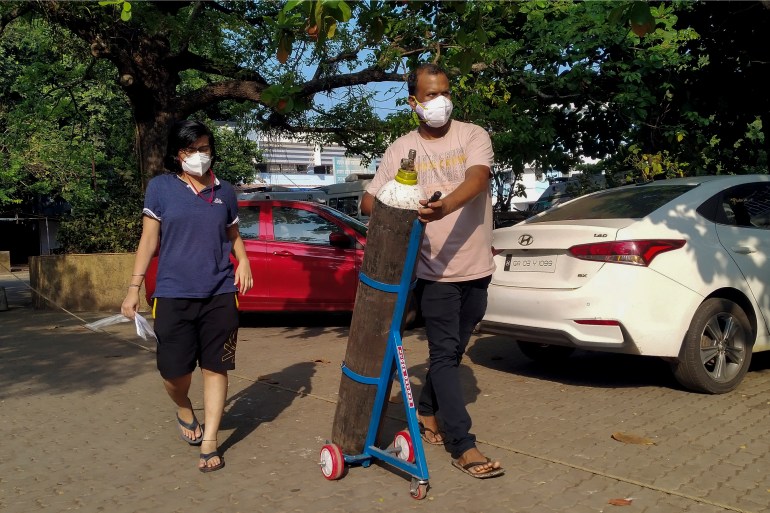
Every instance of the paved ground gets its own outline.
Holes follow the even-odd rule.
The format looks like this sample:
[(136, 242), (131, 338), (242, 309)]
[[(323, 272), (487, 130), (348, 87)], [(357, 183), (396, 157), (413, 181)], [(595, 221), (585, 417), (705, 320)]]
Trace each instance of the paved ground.
[[(543, 367), (529, 362), (502, 337), (483, 336), (472, 341), (462, 378), (483, 452), (501, 459), (508, 471), (502, 478), (483, 481), (470, 478), (450, 466), (448, 454), (441, 447), (425, 446), (432, 484), (426, 500), (416, 501), (409, 496), (409, 479), (386, 466), (354, 467), (340, 481), (326, 481), (318, 469), (318, 451), (331, 431), (349, 317), (244, 315), (220, 441), (228, 465), (221, 471), (205, 475), (196, 470), (197, 451), (178, 439), (173, 409), (162, 388), (155, 369), (152, 348), (123, 323), (96, 334), (82, 325), (114, 313), (71, 313), (31, 310), (26, 272), (0, 275), (11, 309), (0, 314), (0, 512), (263, 512), (372, 511), (585, 513), (610, 511), (675, 513), (764, 512), (770, 510), (770, 436), (766, 427), (770, 405), (770, 359), (758, 355), (743, 385), (733, 394), (718, 396), (692, 394), (679, 389), (661, 360), (580, 352), (560, 366)], [(426, 350), (423, 331), (406, 332), (404, 344), (414, 386), (418, 390), (425, 371)], [(649, 438), (655, 445), (624, 444), (611, 438), (618, 432)], [(391, 404), (388, 427), (403, 427), (403, 405)], [(196, 374), (192, 399), (201, 417), (200, 380)], [(630, 506), (613, 506), (610, 499), (631, 498)]]

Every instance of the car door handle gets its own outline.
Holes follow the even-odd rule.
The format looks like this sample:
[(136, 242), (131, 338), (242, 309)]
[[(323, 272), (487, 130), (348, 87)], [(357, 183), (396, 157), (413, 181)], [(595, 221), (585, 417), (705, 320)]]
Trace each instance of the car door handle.
[(752, 248), (753, 247), (742, 246), (738, 246), (736, 247), (732, 247), (731, 249), (735, 252), (741, 254), (748, 254), (756, 252), (756, 249)]
[(283, 250), (281, 251), (275, 251), (274, 250), (273, 255), (282, 256), (293, 256), (293, 253), (289, 251)]

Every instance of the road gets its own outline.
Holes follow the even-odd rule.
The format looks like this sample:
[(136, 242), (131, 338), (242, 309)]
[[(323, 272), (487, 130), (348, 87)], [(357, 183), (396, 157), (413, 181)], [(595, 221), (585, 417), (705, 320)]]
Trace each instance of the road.
[[(76, 313), (32, 310), (22, 272), (0, 276), (11, 309), (0, 313), (0, 424), (3, 435), (0, 447), (0, 512), (263, 512), (369, 511), (586, 513), (611, 511), (675, 513), (764, 512), (770, 510), (770, 438), (767, 427), (770, 410), (770, 359), (758, 354), (744, 383), (731, 395), (709, 396), (684, 391), (676, 384), (663, 361), (651, 358), (579, 352), (561, 364), (544, 366), (529, 362), (505, 337), (483, 336), (472, 339), (462, 370), (464, 390), (482, 452), (501, 460), (508, 472), (498, 479), (476, 480), (454, 469), (443, 447), (425, 445), (431, 486), (426, 499), (418, 502), (409, 496), (409, 478), (384, 465), (349, 468), (340, 481), (325, 481), (318, 467), (319, 449), (330, 435), (348, 332), (349, 316), (289, 315), (243, 315), (235, 370), (232, 374), (220, 440), (227, 466), (211, 475), (196, 471), (197, 450), (179, 440), (172, 405), (164, 393), (156, 371), (152, 344), (137, 337), (130, 324), (113, 325), (104, 332), (88, 331), (82, 325), (115, 312)], [(413, 386), (417, 393), (425, 375), (427, 353), (424, 332), (419, 329), (405, 333), (404, 346)], [(405, 427), (405, 409), (399, 401), (388, 404), (386, 431), (394, 432)], [(203, 416), (199, 374), (195, 375), (191, 397), (199, 417)], [(631, 435), (649, 443), (624, 443), (612, 436)], [(628, 499), (628, 506), (610, 505), (616, 499)]]

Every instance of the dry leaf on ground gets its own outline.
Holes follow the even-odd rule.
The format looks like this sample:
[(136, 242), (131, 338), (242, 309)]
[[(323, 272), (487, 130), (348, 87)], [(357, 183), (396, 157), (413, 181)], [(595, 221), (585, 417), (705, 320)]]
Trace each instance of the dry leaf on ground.
[(655, 445), (654, 441), (648, 438), (642, 437), (637, 435), (619, 432), (616, 432), (611, 435), (611, 437), (616, 440), (625, 443), (633, 444), (648, 445)]
[(612, 505), (619, 506), (627, 506), (632, 504), (632, 499), (624, 498), (616, 498), (608, 500), (610, 501), (607, 502)]

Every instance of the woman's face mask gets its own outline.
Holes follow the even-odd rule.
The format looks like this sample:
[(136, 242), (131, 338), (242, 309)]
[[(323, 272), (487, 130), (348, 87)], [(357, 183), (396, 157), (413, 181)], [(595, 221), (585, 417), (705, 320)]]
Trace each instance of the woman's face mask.
[(453, 108), (451, 100), (444, 96), (439, 96), (435, 98), (423, 104), (422, 104), (415, 99), (416, 105), (415, 110), (419, 117), (429, 126), (435, 128), (439, 128), (445, 125), (450, 119)]
[(194, 176), (201, 176), (209, 170), (211, 163), (211, 159), (210, 155), (203, 153), (197, 152), (185, 158), (182, 162), (182, 169), (187, 173)]

